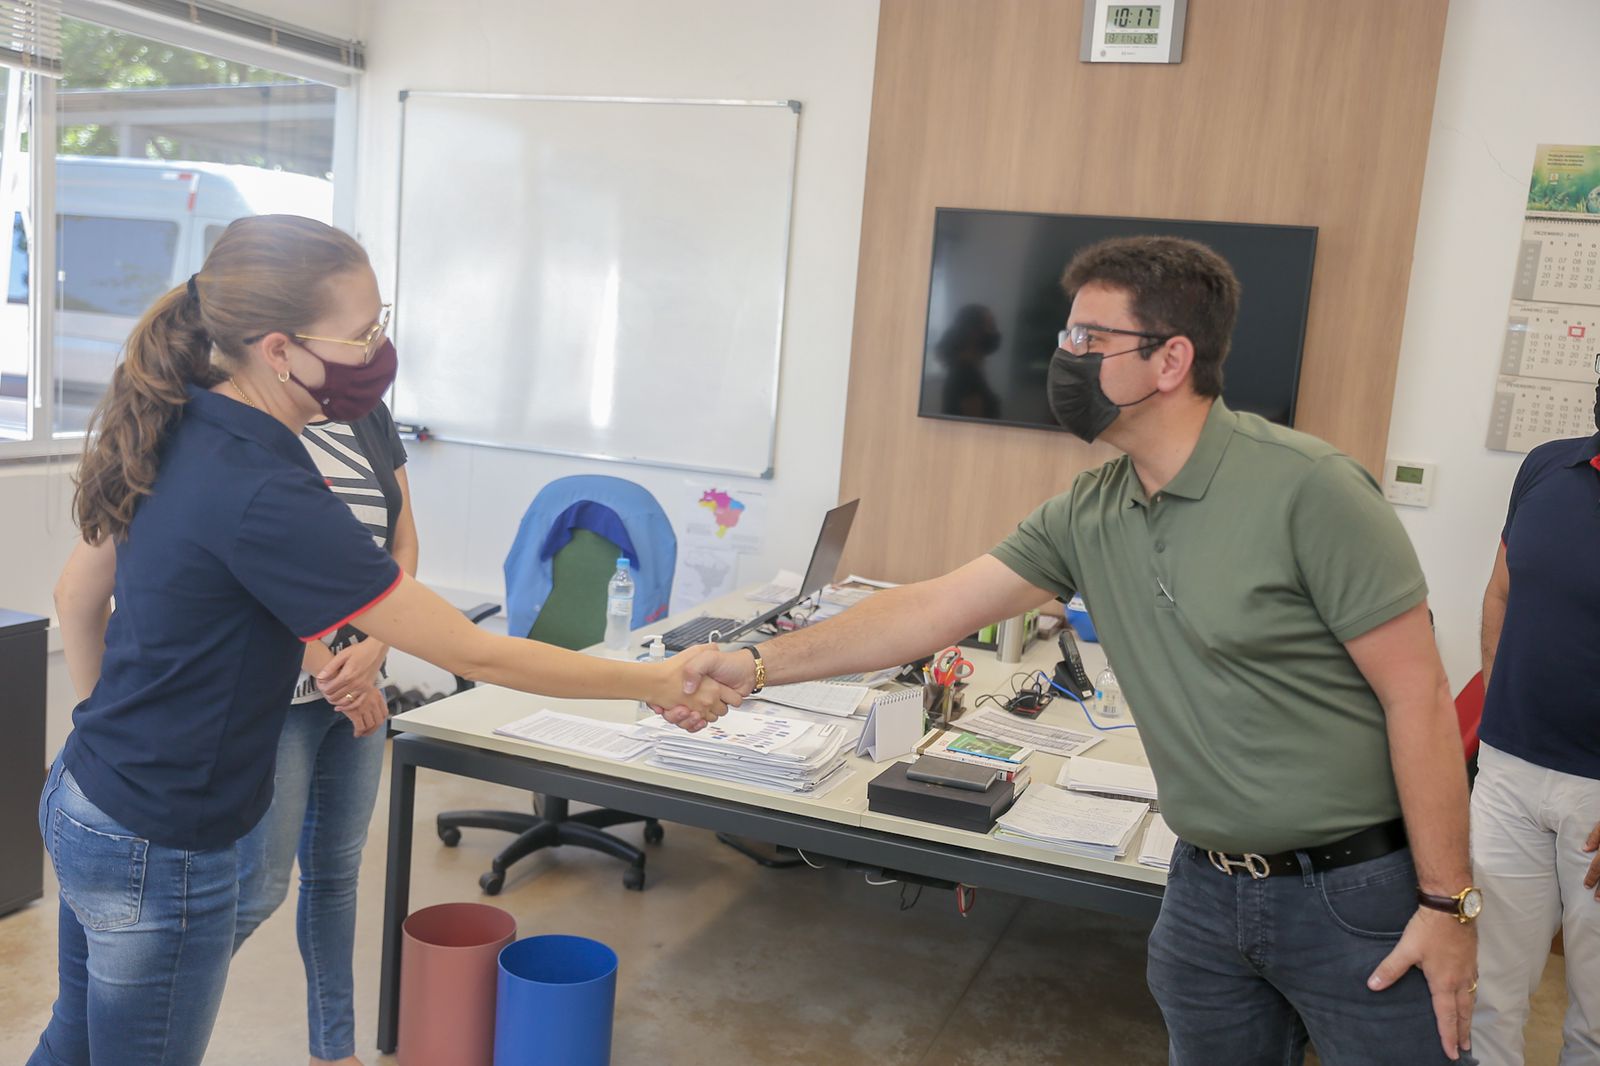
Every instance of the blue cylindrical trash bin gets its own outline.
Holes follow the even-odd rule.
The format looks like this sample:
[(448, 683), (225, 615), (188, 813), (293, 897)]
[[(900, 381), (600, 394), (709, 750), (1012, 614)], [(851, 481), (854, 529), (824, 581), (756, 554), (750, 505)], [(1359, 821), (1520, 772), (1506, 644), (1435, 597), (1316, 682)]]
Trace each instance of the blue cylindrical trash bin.
[(607, 1066), (610, 1055), (618, 959), (612, 948), (591, 939), (565, 935), (546, 935), (521, 939), (504, 948), (499, 957), (494, 1066)]

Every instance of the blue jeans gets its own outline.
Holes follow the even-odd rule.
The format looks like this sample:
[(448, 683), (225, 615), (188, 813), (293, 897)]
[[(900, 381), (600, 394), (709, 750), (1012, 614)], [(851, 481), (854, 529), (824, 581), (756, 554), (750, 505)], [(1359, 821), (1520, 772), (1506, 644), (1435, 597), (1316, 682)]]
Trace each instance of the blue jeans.
[(357, 740), (350, 720), (321, 700), (291, 707), (278, 746), (274, 798), (263, 820), (240, 843), (241, 886), (234, 950), (286, 899), (292, 866), (298, 854), (300, 875), (296, 934), (306, 975), (310, 1055), (327, 1060), (355, 1054), (352, 963), (359, 868), (383, 763), (384, 730)]
[[(1415, 968), (1385, 991), (1369, 991), (1365, 980), (1397, 943), (1416, 906), (1417, 879), (1409, 849), (1324, 873), (1312, 870), (1308, 856), (1301, 855), (1303, 875), (1253, 879), (1241, 870), (1231, 877), (1214, 869), (1192, 845), (1178, 842), (1161, 911), (1149, 941), (1148, 982), (1169, 1029), (1171, 1066), (1294, 1066), (1302, 1061), (1309, 1037), (1325, 1066), (1425, 1066), (1450, 1062), (1441, 1047), (1427, 983)], [(1465, 1051), (1457, 1062), (1469, 1066), (1475, 1061)]]
[(59, 987), (51, 1017), (28, 1066), (86, 1066), (111, 1062), (123, 1066), (197, 1066), (202, 1061), (220, 1003), (230, 960), (238, 887), (237, 847), (188, 852), (155, 844), (133, 834), (84, 797), (58, 755), (50, 770), (40, 801), (39, 825), (60, 885), (58, 969)]

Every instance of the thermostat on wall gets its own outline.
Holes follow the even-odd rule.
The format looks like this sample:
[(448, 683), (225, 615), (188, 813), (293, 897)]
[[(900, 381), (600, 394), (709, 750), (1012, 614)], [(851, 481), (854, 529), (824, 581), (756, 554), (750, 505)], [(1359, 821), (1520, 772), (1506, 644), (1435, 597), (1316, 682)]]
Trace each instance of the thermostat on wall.
[(1082, 40), (1079, 59), (1086, 62), (1123, 63), (1177, 63), (1181, 62), (1187, 0), (1167, 0), (1138, 4), (1117, 3), (1110, 0), (1084, 0)]
[(1408, 506), (1425, 507), (1431, 505), (1435, 476), (1435, 463), (1388, 459), (1385, 467), (1384, 492), (1387, 499), (1394, 503)]

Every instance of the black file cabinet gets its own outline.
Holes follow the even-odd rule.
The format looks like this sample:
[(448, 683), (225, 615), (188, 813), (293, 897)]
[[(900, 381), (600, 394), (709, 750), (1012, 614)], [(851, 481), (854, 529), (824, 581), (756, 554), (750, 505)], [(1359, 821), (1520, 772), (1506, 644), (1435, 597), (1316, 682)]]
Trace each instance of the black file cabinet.
[(47, 618), (0, 609), (0, 727), (5, 739), (0, 745), (0, 916), (42, 897), (43, 852), (37, 824), (38, 801), (46, 770), (46, 722)]

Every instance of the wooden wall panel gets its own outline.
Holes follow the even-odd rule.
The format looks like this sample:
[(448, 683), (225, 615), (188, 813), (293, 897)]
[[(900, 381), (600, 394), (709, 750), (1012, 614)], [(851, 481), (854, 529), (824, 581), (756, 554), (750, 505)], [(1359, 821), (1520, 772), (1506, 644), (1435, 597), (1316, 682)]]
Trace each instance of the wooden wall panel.
[(901, 581), (931, 576), (986, 550), (1039, 502), (1065, 488), (1075, 474), (1115, 454), (1056, 433), (923, 419), (916, 417), (935, 207), (942, 206), (1310, 225), (1320, 227), (1296, 427), (1333, 441), (1375, 471), (1383, 462), (1447, 0), (1191, 0), (1183, 63), (1173, 66), (1093, 65), (1079, 62), (1080, 0), (882, 0), (841, 486), (842, 498), (863, 497), (846, 564), (854, 571)]

